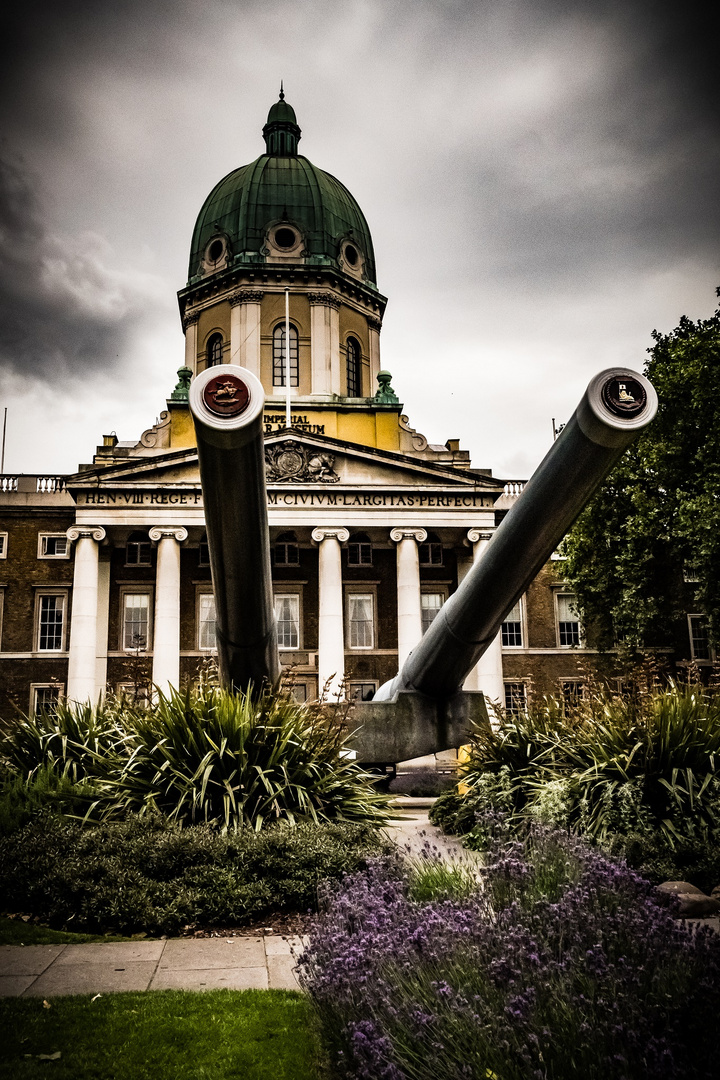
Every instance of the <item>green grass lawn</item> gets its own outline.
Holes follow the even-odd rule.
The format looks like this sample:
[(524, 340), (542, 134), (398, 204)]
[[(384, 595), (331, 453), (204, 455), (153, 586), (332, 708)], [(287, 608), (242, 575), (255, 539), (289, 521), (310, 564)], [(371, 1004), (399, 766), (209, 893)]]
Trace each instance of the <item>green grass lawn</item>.
[(167, 991), (105, 995), (93, 1001), (89, 995), (51, 998), (47, 1009), (40, 998), (0, 998), (0, 1077), (10, 1080), (145, 1080), (317, 1080), (328, 1076), (310, 1002), (302, 994), (286, 991), (223, 991), (201, 992)]
[(79, 944), (101, 942), (112, 942), (134, 940), (126, 937), (107, 935), (97, 935), (59, 931), (17, 919), (12, 919), (5, 917), (0, 917), (0, 945), (70, 944)]

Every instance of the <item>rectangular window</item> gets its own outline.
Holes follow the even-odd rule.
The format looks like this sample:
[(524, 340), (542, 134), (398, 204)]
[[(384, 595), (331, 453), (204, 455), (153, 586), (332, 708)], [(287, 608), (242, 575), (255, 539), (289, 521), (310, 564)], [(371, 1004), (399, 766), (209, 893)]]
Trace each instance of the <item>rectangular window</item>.
[(348, 695), (350, 700), (359, 701), (368, 701), (372, 699), (377, 688), (376, 682), (359, 682), (351, 681), (348, 686)]
[(201, 593), (198, 598), (198, 649), (202, 651), (211, 651), (216, 649), (216, 616), (215, 599), (213, 593)]
[(561, 691), (565, 708), (572, 709), (577, 707), (583, 695), (583, 684), (581, 680), (571, 679), (561, 681)]
[(277, 541), (274, 546), (274, 562), (276, 566), (298, 566), (300, 561), (299, 556), (299, 549), (297, 543), (293, 541)]
[(522, 682), (504, 682), (505, 710), (512, 715), (521, 715), (526, 711), (527, 701), (526, 685)]
[(575, 605), (575, 597), (573, 593), (557, 594), (556, 601), (558, 640), (560, 647), (576, 647), (581, 645), (581, 628), (578, 614)]
[(0, 532), (0, 559), (4, 559), (7, 558), (8, 532)]
[(64, 651), (65, 626), (66, 594), (55, 594), (41, 593), (38, 598), (37, 643), (37, 651)]
[(148, 536), (138, 537), (133, 535), (128, 539), (126, 547), (126, 565), (131, 566), (150, 566), (152, 559), (152, 546)]
[(425, 634), (443, 605), (444, 599), (444, 594), (439, 592), (423, 592), (421, 595), (421, 608), (422, 630), (423, 635)]
[(39, 545), (38, 558), (53, 558), (64, 559), (69, 557), (69, 543), (65, 534), (39, 534)]
[(349, 647), (353, 649), (372, 649), (374, 645), (374, 598), (372, 594), (349, 593), (347, 597), (348, 605)]
[(522, 614), (521, 601), (519, 601), (507, 615), (506, 620), (502, 623), (501, 634), (502, 647), (523, 647), (522, 626)]
[(31, 708), (32, 712), (35, 716), (39, 716), (43, 713), (47, 713), (53, 715), (57, 712), (57, 708), (64, 689), (60, 684), (49, 684), (47, 685), (34, 685), (32, 688), (32, 701)]
[(275, 613), (278, 631), (278, 648), (283, 649), (298, 649), (300, 640), (300, 598), (298, 594), (275, 595)]
[(285, 343), (285, 323), (277, 325), (273, 333), (273, 386), (285, 387), (286, 369), (289, 359), (290, 381), (290, 386), (296, 388), (299, 384), (298, 347), (298, 330), (291, 324), (289, 328), (289, 356), (286, 358)]
[(125, 592), (122, 597), (123, 613), (122, 648), (126, 651), (145, 651), (149, 645), (150, 607), (150, 595), (146, 592), (139, 593)]
[(348, 566), (372, 566), (372, 546), (370, 542), (352, 542), (348, 544)]
[(428, 542), (419, 545), (419, 562), (421, 566), (443, 566), (443, 551), (442, 544), (438, 542)]
[(704, 615), (696, 614), (688, 616), (691, 655), (692, 661), (706, 661), (712, 659), (712, 654), (708, 631), (707, 621)]

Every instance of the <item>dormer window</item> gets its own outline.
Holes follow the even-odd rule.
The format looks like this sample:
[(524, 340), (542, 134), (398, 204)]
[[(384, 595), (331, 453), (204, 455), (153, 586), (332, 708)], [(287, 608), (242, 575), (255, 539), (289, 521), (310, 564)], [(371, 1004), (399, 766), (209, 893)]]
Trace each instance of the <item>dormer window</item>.
[[(285, 322), (276, 325), (273, 335), (273, 386), (283, 387), (287, 384), (285, 380), (286, 366), (285, 331)], [(298, 332), (295, 326), (290, 323), (289, 330), (289, 352), (290, 386), (296, 388), (299, 384), (298, 349)]]
[(361, 350), (359, 342), (353, 337), (347, 338), (346, 355), (346, 365), (347, 397), (361, 397)]
[(222, 363), (223, 343), (223, 338), (221, 333), (215, 333), (208, 339), (206, 352), (207, 360), (207, 367), (215, 366)]

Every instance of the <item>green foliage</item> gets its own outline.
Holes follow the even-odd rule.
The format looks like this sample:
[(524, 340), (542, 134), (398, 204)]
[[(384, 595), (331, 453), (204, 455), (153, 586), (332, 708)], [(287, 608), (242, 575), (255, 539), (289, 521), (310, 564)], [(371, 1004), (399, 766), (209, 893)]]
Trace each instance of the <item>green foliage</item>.
[(24, 718), (6, 730), (1, 749), (8, 770), (33, 784), (40, 770), (49, 769), (70, 781), (83, 781), (86, 786), (75, 791), (79, 801), (85, 796), (84, 814), (93, 820), (120, 819), (130, 814), (161, 814), (182, 824), (209, 823), (223, 830), (250, 827), (259, 830), (276, 821), (366, 820), (380, 822), (387, 817), (387, 798), (375, 788), (372, 778), (342, 754), (343, 736), (339, 725), (321, 709), (298, 703), (285, 694), (234, 695), (208, 684), (160, 698), (149, 710), (116, 700), (97, 708), (65, 703), (53, 714)]
[(659, 394), (659, 414), (622, 458), (604, 486), (585, 510), (564, 543), (564, 573), (576, 593), (583, 618), (606, 648), (621, 640), (632, 646), (670, 644), (673, 636), (673, 622), (685, 612), (682, 567), (692, 565), (697, 574), (696, 610), (707, 614), (713, 639), (720, 640), (720, 503), (716, 495), (720, 486), (720, 309), (709, 320), (693, 322), (683, 316), (677, 329), (666, 335), (653, 331), (654, 343), (644, 370)]
[(74, 784), (65, 773), (58, 774), (53, 764), (44, 763), (33, 771), (29, 778), (19, 776), (8, 770), (3, 773), (0, 782), (0, 836), (8, 834), (27, 822), (40, 811), (50, 809), (62, 814), (74, 815), (83, 813), (94, 797), (94, 789), (86, 780)]
[(138, 818), (88, 827), (46, 813), (0, 842), (0, 861), (4, 871), (0, 888), (0, 909), (32, 914), (52, 928), (94, 932), (173, 934), (187, 924), (232, 926), (247, 924), (271, 912), (306, 910), (315, 906), (317, 883), (326, 878), (337, 878), (363, 864), (366, 859), (390, 848), (370, 824), (356, 823), (277, 825), (258, 832), (247, 829), (224, 835), (204, 825), (182, 828), (160, 818)]
[[(34, 1080), (51, 1076), (56, 1080), (186, 1080), (228, 1080), (242, 1076), (243, 1080), (315, 1080), (324, 1074), (324, 1057), (309, 999), (299, 993), (271, 990), (235, 992), (225, 990), (196, 993), (169, 991), (104, 995), (90, 1002), (89, 995), (53, 998), (51, 1009), (43, 1009), (37, 999), (7, 998), (0, 1000), (0, 1021), (4, 1035), (0, 1048), (0, 1075), (20, 1080)], [(49, 1062), (38, 1055), (60, 1054)]]
[(432, 818), (448, 831), (472, 835), (471, 846), (484, 849), (500, 827), (521, 833), (533, 823), (576, 832), (606, 846), (654, 879), (673, 866), (695, 867), (706, 884), (720, 864), (720, 719), (720, 699), (701, 686), (672, 686), (628, 698), (599, 691), (580, 701), (571, 715), (563, 715), (558, 702), (550, 698), (521, 717), (506, 717), (498, 727), (479, 730), (463, 778), (467, 794), (443, 796), (433, 809)]
[(462, 858), (449, 859), (428, 845), (416, 857), (407, 856), (403, 857), (403, 868), (408, 880), (408, 894), (411, 899), (420, 903), (438, 900), (459, 900), (472, 895), (477, 891), (479, 882), (478, 863)]

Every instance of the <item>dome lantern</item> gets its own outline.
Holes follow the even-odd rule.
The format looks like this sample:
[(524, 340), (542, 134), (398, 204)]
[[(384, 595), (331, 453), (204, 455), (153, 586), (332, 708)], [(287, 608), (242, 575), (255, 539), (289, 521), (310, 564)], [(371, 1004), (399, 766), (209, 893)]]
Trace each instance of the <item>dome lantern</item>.
[(266, 145), (267, 155), (277, 157), (293, 157), (297, 155), (298, 143), (301, 136), (301, 130), (297, 124), (294, 110), (285, 100), (283, 88), (281, 84), (279, 99), (270, 109), (266, 123), (263, 129), (263, 135)]

